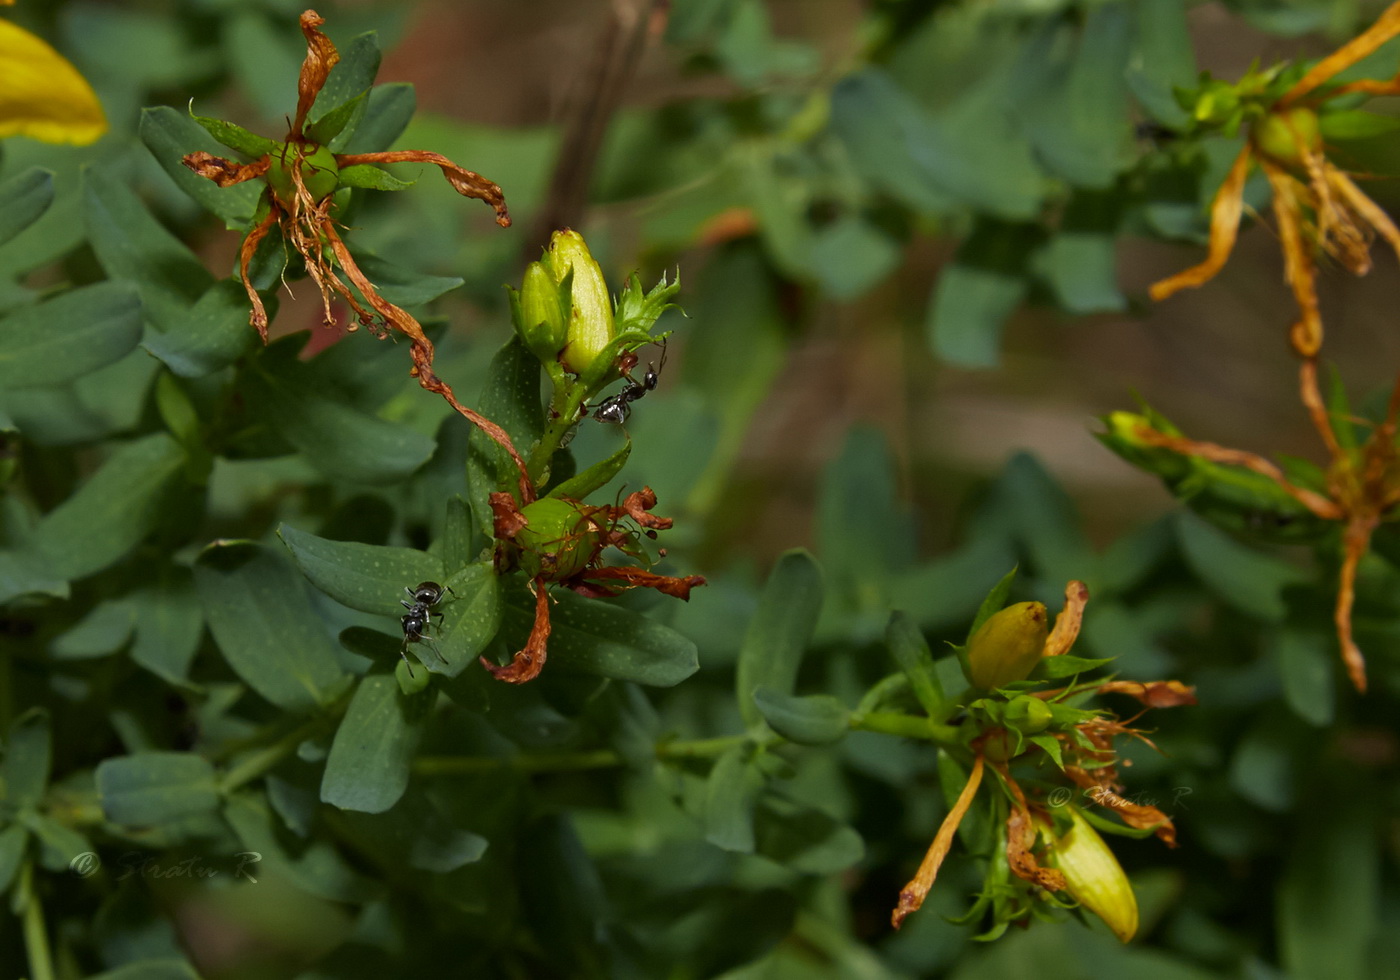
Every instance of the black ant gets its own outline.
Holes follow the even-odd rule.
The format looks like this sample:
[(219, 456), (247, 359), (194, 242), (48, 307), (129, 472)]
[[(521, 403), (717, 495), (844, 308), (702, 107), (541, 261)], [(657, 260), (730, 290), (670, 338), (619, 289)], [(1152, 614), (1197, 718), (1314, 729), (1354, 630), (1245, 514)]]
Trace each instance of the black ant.
[(592, 412), (592, 417), (601, 422), (619, 424), (626, 422), (630, 415), (631, 403), (638, 400), (657, 387), (660, 372), (666, 361), (666, 345), (664, 339), (661, 344), (662, 351), (659, 365), (654, 366), (650, 364), (642, 381), (638, 382), (631, 376), (630, 372), (637, 362), (636, 354), (630, 353), (623, 358), (621, 373), (628, 383), (621, 391), (603, 400)]
[(432, 617), (442, 618), (442, 613), (433, 611), (432, 607), (441, 601), (444, 591), (456, 595), (451, 588), (428, 580), (413, 588), (405, 587), (405, 591), (411, 596), (413, 601), (399, 600), (408, 611), (401, 619), (404, 638), (401, 647), (401, 655), (408, 667), (409, 674), (413, 677), (413, 668), (406, 651), (409, 644), (427, 640), (430, 648), (441, 662), (447, 663), (425, 632), (432, 624)]

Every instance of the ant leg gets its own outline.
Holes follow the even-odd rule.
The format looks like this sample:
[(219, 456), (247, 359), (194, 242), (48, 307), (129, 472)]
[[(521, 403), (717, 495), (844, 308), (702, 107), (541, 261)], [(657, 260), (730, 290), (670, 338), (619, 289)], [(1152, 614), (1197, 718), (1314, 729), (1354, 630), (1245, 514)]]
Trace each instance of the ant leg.
[(406, 665), (411, 678), (415, 677), (411, 661), (407, 654), (407, 647), (408, 643), (407, 636), (401, 646), (401, 657)]

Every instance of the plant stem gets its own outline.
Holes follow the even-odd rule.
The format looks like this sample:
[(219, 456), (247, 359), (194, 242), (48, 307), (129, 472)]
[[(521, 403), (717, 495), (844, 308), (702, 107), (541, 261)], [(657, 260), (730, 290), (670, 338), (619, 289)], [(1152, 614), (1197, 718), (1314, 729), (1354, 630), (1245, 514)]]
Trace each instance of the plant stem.
[(23, 903), (23, 931), (29, 967), (30, 980), (54, 980), (55, 977), (42, 905), (33, 886), (33, 862), (26, 862), (22, 870), (19, 885), (19, 890)]
[(341, 713), (346, 701), (342, 699), (328, 713), (309, 720), (286, 734), (272, 744), (252, 754), (227, 771), (219, 784), (220, 791), (225, 794), (230, 793), (263, 774), (272, 768), (304, 741), (328, 727)]
[[(604, 749), (583, 752), (503, 756), (499, 757), (421, 756), (413, 762), (414, 773), (427, 776), (474, 775), (506, 769), (528, 774), (590, 770), (623, 767), (627, 761), (614, 750)], [(934, 724), (928, 718), (891, 713), (872, 713), (851, 718), (852, 729), (953, 744), (957, 743), (957, 730), (950, 726)], [(713, 758), (752, 739), (746, 734), (695, 740), (662, 742), (655, 747), (655, 755), (658, 761)], [(775, 735), (763, 740), (758, 747), (765, 749), (787, 744), (787, 740)]]
[(556, 380), (555, 398), (551, 400), (550, 418), (539, 441), (531, 451), (527, 463), (527, 471), (538, 488), (547, 476), (550, 463), (566, 433), (576, 424), (579, 409), (586, 395), (585, 385), (576, 381), (559, 386)]

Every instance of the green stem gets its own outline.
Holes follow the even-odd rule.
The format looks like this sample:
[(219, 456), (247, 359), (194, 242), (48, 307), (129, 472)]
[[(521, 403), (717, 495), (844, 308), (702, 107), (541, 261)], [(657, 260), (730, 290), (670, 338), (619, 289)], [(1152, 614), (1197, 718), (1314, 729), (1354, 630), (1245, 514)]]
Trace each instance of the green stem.
[(958, 743), (958, 730), (955, 726), (937, 724), (928, 717), (889, 712), (871, 712), (851, 717), (850, 725), (853, 729), (905, 737), (911, 737), (951, 745)]
[[(615, 751), (605, 749), (584, 752), (523, 755), (499, 757), (421, 756), (413, 762), (414, 773), (427, 776), (481, 774), (505, 768), (528, 774), (551, 772), (581, 771), (622, 767), (627, 761)], [(659, 760), (713, 758), (750, 739), (746, 734), (698, 740), (665, 742), (654, 749)], [(780, 739), (764, 745), (769, 746), (781, 743)]]
[(27, 861), (22, 870), (18, 888), (23, 902), (23, 931), (29, 967), (30, 980), (54, 980), (55, 976), (42, 906), (33, 886), (33, 864)]
[(250, 755), (228, 770), (219, 784), (220, 791), (224, 794), (230, 793), (273, 768), (286, 756), (295, 750), (302, 742), (329, 727), (340, 715), (344, 709), (346, 702), (343, 697), (327, 714), (316, 717), (295, 728), (270, 745)]
[(561, 384), (559, 380), (551, 377), (555, 384), (554, 396), (551, 400), (549, 420), (539, 441), (532, 450), (527, 461), (527, 470), (532, 480), (538, 487), (547, 476), (550, 463), (566, 433), (576, 424), (579, 410), (587, 393), (585, 385), (577, 380), (566, 380)]

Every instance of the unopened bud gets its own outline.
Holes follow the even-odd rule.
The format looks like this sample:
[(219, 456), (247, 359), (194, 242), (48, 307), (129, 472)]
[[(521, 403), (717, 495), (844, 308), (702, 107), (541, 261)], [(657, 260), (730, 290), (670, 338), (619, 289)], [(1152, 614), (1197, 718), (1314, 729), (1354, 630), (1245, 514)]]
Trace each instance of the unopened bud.
[(552, 236), (546, 258), (550, 273), (557, 284), (573, 269), (570, 319), (567, 328), (567, 344), (559, 358), (570, 373), (581, 376), (589, 373), (599, 355), (607, 348), (615, 333), (614, 313), (610, 295), (600, 267), (593, 258), (581, 235), (571, 230), (561, 230)]
[(1308, 156), (1317, 154), (1323, 149), (1319, 118), (1313, 109), (1301, 106), (1269, 113), (1255, 125), (1251, 134), (1255, 146), (1262, 154), (1279, 163), (1292, 167), (1304, 167)]
[(1020, 695), (1010, 700), (1005, 707), (1003, 716), (1006, 726), (1024, 735), (1033, 735), (1042, 732), (1050, 725), (1052, 718), (1052, 708), (1041, 699), (1030, 695)]
[(1042, 824), (1041, 831), (1049, 841), (1048, 862), (1063, 873), (1068, 893), (1085, 908), (1103, 920), (1121, 941), (1128, 942), (1138, 930), (1139, 914), (1135, 894), (1119, 862), (1100, 836), (1076, 808), (1068, 807), (1071, 825), (1063, 836), (1056, 837), (1050, 827)]
[(289, 210), (294, 210), (297, 193), (293, 172), (299, 169), (302, 184), (313, 201), (318, 203), (335, 191), (339, 182), (339, 168), (334, 155), (328, 147), (293, 140), (283, 144), (271, 153), (268, 181), (277, 199)]
[(1025, 679), (1035, 667), (1041, 658), (1048, 633), (1048, 614), (1045, 606), (1038, 602), (1023, 602), (1005, 608), (989, 617), (967, 643), (967, 658), (971, 682), (978, 688), (989, 690)]
[(512, 304), (516, 331), (529, 350), (543, 362), (553, 362), (568, 342), (567, 337), (569, 312), (564, 308), (558, 284), (542, 263), (534, 262), (527, 267), (519, 294), (512, 293)]

